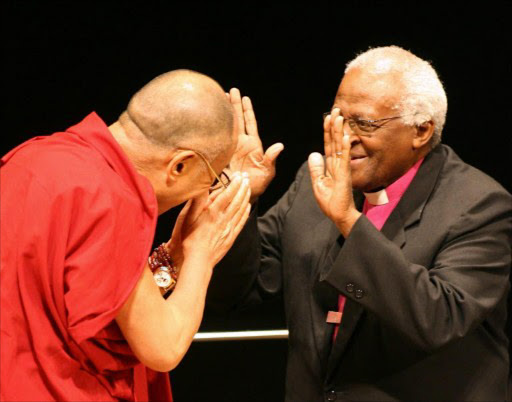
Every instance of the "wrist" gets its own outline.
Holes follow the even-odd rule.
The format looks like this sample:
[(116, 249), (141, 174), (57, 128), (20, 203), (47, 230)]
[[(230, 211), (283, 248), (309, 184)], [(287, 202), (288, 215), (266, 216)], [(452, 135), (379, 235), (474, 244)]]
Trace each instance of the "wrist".
[(337, 227), (345, 239), (348, 237), (353, 227), (362, 214), (358, 211), (356, 209), (352, 209), (349, 213), (345, 214), (342, 219), (338, 219), (335, 223)]
[(203, 251), (200, 247), (197, 247), (189, 252), (185, 252), (183, 258), (182, 267), (192, 266), (197, 268), (193, 269), (196, 271), (199, 269), (206, 272), (213, 271), (213, 267), (215, 266), (215, 260), (211, 253)]
[(172, 291), (175, 287), (178, 279), (179, 269), (173, 260), (165, 243), (163, 243), (154, 250), (148, 258), (148, 265), (153, 274), (153, 277), (158, 287), (164, 292)]

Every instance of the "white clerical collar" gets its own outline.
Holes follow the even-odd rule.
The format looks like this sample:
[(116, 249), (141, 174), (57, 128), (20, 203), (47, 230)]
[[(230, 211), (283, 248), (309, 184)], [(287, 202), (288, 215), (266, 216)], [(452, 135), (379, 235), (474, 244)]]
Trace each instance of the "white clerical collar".
[(365, 196), (369, 203), (373, 205), (383, 205), (388, 203), (389, 201), (385, 188), (381, 190), (376, 192), (368, 193), (364, 193)]

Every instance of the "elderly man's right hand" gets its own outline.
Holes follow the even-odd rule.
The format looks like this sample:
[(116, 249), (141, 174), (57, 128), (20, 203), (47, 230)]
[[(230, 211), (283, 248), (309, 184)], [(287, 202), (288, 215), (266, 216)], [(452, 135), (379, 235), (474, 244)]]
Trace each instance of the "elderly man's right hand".
[(334, 110), (324, 121), (324, 137), (325, 159), (318, 153), (312, 153), (308, 160), (314, 195), (320, 208), (336, 225), (343, 236), (347, 237), (356, 221), (361, 215), (355, 207), (352, 192), (352, 187), (350, 163), (350, 141), (349, 136), (343, 134), (343, 119), (338, 108)]
[(264, 153), (262, 144), (258, 132), (257, 123), (251, 101), (248, 96), (241, 97), (240, 91), (236, 88), (232, 88), (227, 95), (231, 102), (235, 111), (235, 117), (237, 120), (238, 134), (238, 145), (230, 163), (230, 169), (245, 172), (249, 175), (251, 188), (251, 201), (253, 201), (263, 193), (272, 180), (275, 174), (275, 163), (278, 156), (284, 148), (283, 143), (277, 143), (270, 146)]

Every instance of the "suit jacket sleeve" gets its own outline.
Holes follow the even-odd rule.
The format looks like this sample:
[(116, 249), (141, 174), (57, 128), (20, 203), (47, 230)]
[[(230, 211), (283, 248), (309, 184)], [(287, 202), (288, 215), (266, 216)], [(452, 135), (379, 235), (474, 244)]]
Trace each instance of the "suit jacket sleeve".
[(510, 195), (503, 191), (494, 191), (478, 198), (458, 217), (448, 229), (444, 240), (429, 267), (410, 262), (400, 247), (377, 230), (366, 217), (362, 216), (356, 223), (324, 279), (347, 297), (360, 304), (388, 325), (395, 328), (423, 350), (432, 351), (464, 336), (486, 319), (506, 295), (508, 288), (508, 279), (510, 264), (510, 240), (512, 224)]
[(281, 244), (280, 239), (285, 218), (295, 199), (300, 185), (304, 176), (305, 168), (300, 168), (294, 181), (288, 190), (274, 206), (262, 217), (258, 218), (257, 205), (254, 205), (248, 221), (231, 249), (224, 258), (216, 267), (208, 290), (207, 299), (208, 307), (218, 311), (227, 311), (259, 303), (264, 299), (279, 294), (282, 289)]

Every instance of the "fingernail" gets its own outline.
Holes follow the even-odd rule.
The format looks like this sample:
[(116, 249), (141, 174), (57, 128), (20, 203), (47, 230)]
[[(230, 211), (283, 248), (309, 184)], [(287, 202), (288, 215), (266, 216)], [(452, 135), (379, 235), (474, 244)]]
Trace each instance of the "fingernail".
[(242, 176), (245, 177), (249, 177), (249, 174), (246, 172), (242, 172)]
[(248, 178), (244, 178), (243, 181), (243, 185), (248, 185), (249, 183), (249, 179)]

